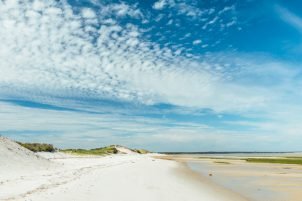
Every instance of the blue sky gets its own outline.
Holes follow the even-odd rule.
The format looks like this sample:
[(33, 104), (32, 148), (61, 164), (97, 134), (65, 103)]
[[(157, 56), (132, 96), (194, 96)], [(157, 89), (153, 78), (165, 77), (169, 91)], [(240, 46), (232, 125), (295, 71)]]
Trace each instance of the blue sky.
[(38, 0), (26, 1), (0, 1), (0, 113), (0, 134), (17, 140), (54, 143), (57, 147), (80, 147), (89, 148), (112, 144), (121, 144), (132, 147), (140, 147), (156, 151), (302, 151), (302, 145), (302, 67), (302, 24), (301, 1), (220, 0), (214, 1), (181, 0), (135, 1), (67, 0), (62, 1), (48, 0)]

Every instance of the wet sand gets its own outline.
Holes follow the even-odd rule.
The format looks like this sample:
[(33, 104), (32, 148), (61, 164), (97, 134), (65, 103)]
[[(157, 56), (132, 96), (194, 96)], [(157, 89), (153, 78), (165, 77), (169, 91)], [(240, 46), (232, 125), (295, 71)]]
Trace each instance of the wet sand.
[(211, 155), (207, 156), (181, 155), (176, 155), (172, 156), (167, 156), (166, 159), (170, 159), (185, 163), (187, 167), (199, 174), (203, 178), (207, 178), (211, 182), (221, 186), (233, 192), (238, 193), (249, 200), (256, 201), (300, 201), (302, 197), (302, 166), (300, 165), (277, 164), (261, 163), (253, 163), (247, 162), (242, 158), (248, 158), (245, 156), (215, 156)]

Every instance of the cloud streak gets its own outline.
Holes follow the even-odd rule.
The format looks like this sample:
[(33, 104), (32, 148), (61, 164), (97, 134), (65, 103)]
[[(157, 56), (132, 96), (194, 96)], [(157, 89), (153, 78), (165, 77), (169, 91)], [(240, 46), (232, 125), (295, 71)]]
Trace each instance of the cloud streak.
[(276, 9), (278, 13), (281, 17), (281, 19), (292, 26), (300, 32), (302, 32), (302, 18), (285, 8), (280, 6), (276, 6)]

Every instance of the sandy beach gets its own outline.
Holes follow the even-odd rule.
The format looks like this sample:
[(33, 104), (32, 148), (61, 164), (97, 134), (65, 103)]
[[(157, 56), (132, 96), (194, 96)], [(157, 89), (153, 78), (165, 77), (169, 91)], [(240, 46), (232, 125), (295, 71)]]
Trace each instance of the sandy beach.
[(233, 192), (203, 181), (191, 171), (178, 162), (159, 159), (155, 159), (153, 154), (146, 155), (134, 154), (119, 154), (101, 157), (87, 157), (73, 156), (61, 153), (44, 153), (36, 154), (27, 151), (13, 142), (2, 138), (1, 149), (2, 154), (0, 158), (0, 200), (9, 201), (7, 200), (58, 201), (87, 201), (101, 200), (112, 201), (161, 201), (190, 201), (194, 200), (211, 201), (240, 201), (245, 199)]
[[(139, 154), (125, 147), (118, 147), (118, 154), (102, 156), (82, 155), (69, 154), (61, 152), (50, 153), (46, 152), (31, 152), (18, 144), (4, 137), (0, 137), (0, 200), (7, 201), (87, 201), (102, 200), (113, 201), (199, 201), (299, 201), (302, 196), (301, 190), (302, 182), (302, 165), (289, 164), (250, 163), (243, 159), (247, 156), (211, 155), (188, 155)], [(260, 157), (281, 157), (280, 155)], [(259, 157), (254, 155), (248, 157)], [(293, 157), (300, 157), (299, 154)]]

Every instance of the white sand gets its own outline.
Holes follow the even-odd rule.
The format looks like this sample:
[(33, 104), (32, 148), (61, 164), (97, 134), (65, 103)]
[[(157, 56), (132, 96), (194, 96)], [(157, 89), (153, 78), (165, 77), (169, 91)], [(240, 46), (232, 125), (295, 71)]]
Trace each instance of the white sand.
[(4, 137), (0, 136), (0, 179), (3, 179), (5, 177), (10, 177), (16, 175), (16, 172), (28, 173), (33, 171), (34, 170), (39, 169), (44, 170), (55, 164), (52, 163), (48, 160), (42, 157), (40, 157), (32, 152), (22, 147), (16, 143)]
[[(161, 201), (227, 201), (244, 200), (231, 193), (226, 193), (211, 185), (189, 175), (187, 175), (186, 171), (182, 171), (182, 166), (177, 162), (158, 159), (153, 159), (150, 155), (128, 154), (121, 154), (103, 157), (75, 157), (59, 153), (51, 154), (41, 154), (51, 161), (44, 160), (30, 152), (26, 155), (22, 155), (24, 150), (18, 154), (23, 158), (19, 161), (7, 156), (5, 152), (12, 151), (6, 148), (19, 150), (20, 147), (10, 142), (3, 143), (3, 139), (0, 145), (0, 151), (3, 152), (0, 156), (0, 161), (10, 165), (1, 166), (0, 173), (0, 200), (63, 201)], [(32, 169), (33, 164), (39, 166), (36, 170)], [(5, 168), (15, 166), (10, 170)], [(14, 172), (14, 175), (10, 174), (5, 174)]]

